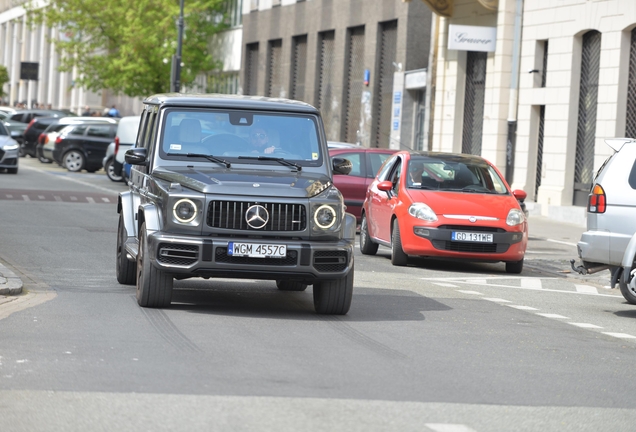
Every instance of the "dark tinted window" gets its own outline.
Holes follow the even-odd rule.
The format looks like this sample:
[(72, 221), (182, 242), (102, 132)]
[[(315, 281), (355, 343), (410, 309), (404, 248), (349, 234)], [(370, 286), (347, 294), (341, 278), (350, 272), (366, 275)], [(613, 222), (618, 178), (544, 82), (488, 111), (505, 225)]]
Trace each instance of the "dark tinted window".
[(628, 181), (629, 184), (632, 189), (636, 189), (636, 161), (635, 161), (630, 172), (629, 178)]
[(110, 138), (114, 137), (114, 129), (109, 125), (93, 125), (88, 128), (88, 130), (86, 134), (87, 136), (105, 138)]
[(367, 173), (367, 177), (374, 178), (382, 165), (392, 154), (376, 153), (368, 153), (370, 160), (371, 168), (371, 172)]
[(72, 128), (68, 133), (74, 135), (83, 135), (85, 132), (87, 128), (87, 126), (82, 125), (78, 125), (73, 127)]
[(2, 123), (0, 121), (0, 136), (8, 136), (10, 135), (8, 131)]
[(363, 176), (363, 172), (362, 159), (363, 153), (340, 153), (334, 157), (344, 158), (348, 160), (352, 163), (352, 169), (349, 175), (359, 177)]
[(15, 113), (17, 114), (13, 114), (10, 119), (15, 121), (22, 122), (23, 120), (22, 121), (24, 114), (22, 113)]

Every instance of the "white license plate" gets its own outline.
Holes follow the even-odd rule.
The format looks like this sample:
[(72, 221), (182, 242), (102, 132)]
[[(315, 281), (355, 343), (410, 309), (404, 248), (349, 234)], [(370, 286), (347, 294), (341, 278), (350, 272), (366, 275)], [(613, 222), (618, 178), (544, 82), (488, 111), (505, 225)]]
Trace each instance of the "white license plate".
[(474, 242), (493, 243), (493, 234), (480, 233), (460, 232), (452, 232), (451, 240), (456, 241), (470, 242)]
[(242, 257), (265, 258), (286, 258), (286, 245), (261, 244), (257, 243), (251, 243), (229, 242), (228, 245), (228, 255), (233, 256)]

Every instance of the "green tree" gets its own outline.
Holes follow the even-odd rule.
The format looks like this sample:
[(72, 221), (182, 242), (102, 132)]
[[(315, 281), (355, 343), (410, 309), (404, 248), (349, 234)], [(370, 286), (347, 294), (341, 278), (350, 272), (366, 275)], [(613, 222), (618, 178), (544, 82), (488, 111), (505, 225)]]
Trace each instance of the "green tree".
[[(172, 57), (176, 53), (177, 39), (177, 20), (179, 16), (179, 0), (111, 0), (107, 2), (95, 0), (50, 0), (47, 7), (37, 7), (37, 2), (29, 2), (26, 6), (30, 23), (46, 25), (59, 30), (61, 39), (55, 41), (60, 57), (60, 71), (69, 71), (77, 66), (78, 74), (77, 84), (93, 91), (108, 89), (134, 97), (169, 91)], [(184, 33), (182, 52), (181, 87), (192, 84), (197, 74), (211, 71), (219, 67), (219, 61), (214, 60), (208, 48), (211, 36), (227, 27), (225, 13), (229, 0), (184, 0)]]
[(4, 85), (9, 82), (10, 78), (7, 70), (5, 66), (0, 65), (0, 98), (5, 96), (5, 94), (3, 90)]

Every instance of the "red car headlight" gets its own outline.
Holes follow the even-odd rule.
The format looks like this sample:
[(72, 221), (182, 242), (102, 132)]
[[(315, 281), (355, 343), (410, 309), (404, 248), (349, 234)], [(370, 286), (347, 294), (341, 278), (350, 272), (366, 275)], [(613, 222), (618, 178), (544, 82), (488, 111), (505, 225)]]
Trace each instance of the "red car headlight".
[(507, 225), (511, 226), (515, 226), (520, 224), (524, 222), (525, 218), (525, 216), (523, 212), (519, 209), (514, 209), (514, 208), (509, 211), (506, 221)]
[(427, 205), (423, 203), (415, 203), (410, 206), (408, 211), (410, 215), (419, 219), (431, 222), (434, 222), (438, 220), (436, 215), (434, 211)]

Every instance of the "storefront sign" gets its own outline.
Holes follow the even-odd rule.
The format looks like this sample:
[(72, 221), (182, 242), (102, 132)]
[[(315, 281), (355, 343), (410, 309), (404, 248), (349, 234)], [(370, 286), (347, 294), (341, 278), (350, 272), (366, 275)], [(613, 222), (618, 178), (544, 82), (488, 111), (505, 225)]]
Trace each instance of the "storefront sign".
[(448, 45), (448, 49), (466, 51), (494, 52), (496, 45), (496, 27), (467, 26), (461, 25), (449, 25)]

